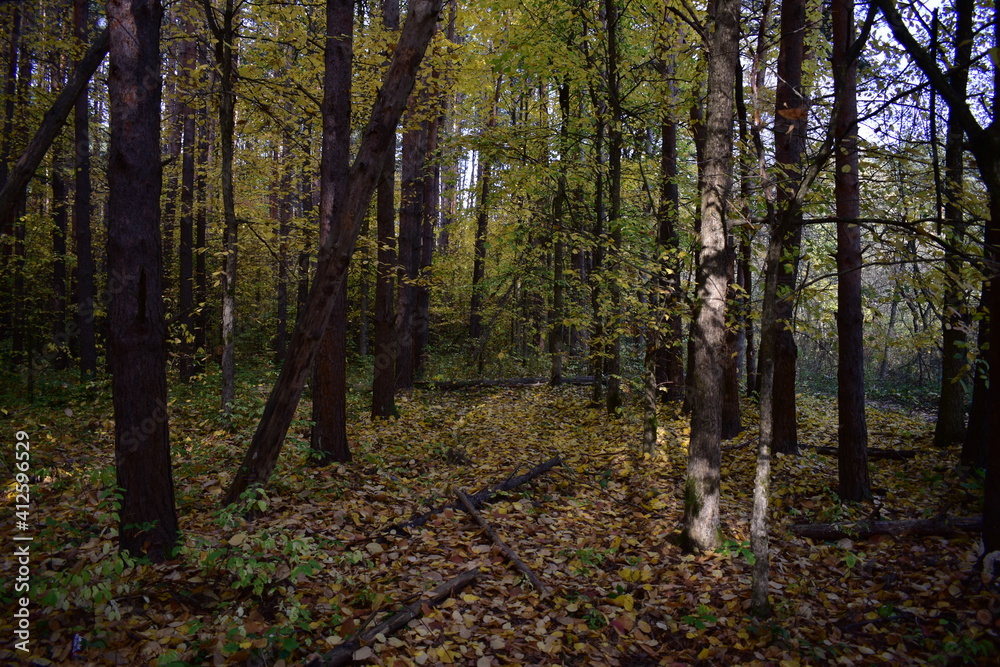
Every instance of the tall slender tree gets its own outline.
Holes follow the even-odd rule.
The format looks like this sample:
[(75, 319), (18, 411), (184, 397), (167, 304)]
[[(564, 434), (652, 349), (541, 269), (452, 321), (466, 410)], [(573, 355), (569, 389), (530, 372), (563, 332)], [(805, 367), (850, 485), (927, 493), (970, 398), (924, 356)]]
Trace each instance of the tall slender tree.
[(160, 205), (161, 174), (160, 157), (160, 62), (159, 37), (162, 8), (157, 0), (110, 0), (107, 5), (111, 61), (109, 80), (111, 134), (108, 165), (109, 206), (108, 210), (109, 348), (115, 423), (115, 452), (118, 488), (122, 489), (119, 537), (121, 548), (134, 555), (147, 555), (156, 562), (169, 557), (178, 537), (169, 445), (165, 358), (166, 329), (161, 292)]
[(795, 394), (797, 349), (792, 325), (798, 261), (802, 236), (801, 211), (791, 203), (801, 180), (801, 166), (804, 156), (808, 115), (808, 100), (802, 87), (802, 77), (805, 54), (806, 0), (781, 0), (780, 36), (775, 103), (774, 139), (777, 180), (777, 214), (786, 218), (787, 224), (772, 225), (772, 234), (782, 233), (782, 255), (775, 267), (778, 272), (776, 315), (778, 326), (774, 346), (773, 446), (777, 452), (794, 453), (798, 452), (796, 404)]
[[(396, 338), (395, 283), (396, 244), (395, 223), (395, 152), (396, 140), (393, 132), (391, 143), (377, 188), (376, 204), (377, 244), (377, 267), (374, 323), (375, 327), (373, 384), (372, 393), (372, 417), (390, 417), (396, 415), (395, 396), (395, 362), (397, 357)], [(394, 31), (399, 29), (399, 0), (382, 0), (384, 28)]]
[(722, 364), (719, 355), (725, 344), (725, 313), (727, 288), (726, 205), (730, 184), (732, 149), (733, 91), (739, 59), (739, 26), (740, 4), (738, 0), (714, 0), (715, 25), (710, 37), (707, 98), (705, 108), (705, 156), (700, 206), (701, 228), (698, 269), (696, 279), (698, 304), (692, 332), (694, 339), (694, 374), (690, 439), (685, 496), (684, 533), (689, 549), (700, 552), (715, 548), (719, 543), (719, 504), (721, 465)]
[[(351, 130), (351, 79), (352, 73), (354, 0), (326, 0), (326, 31), (323, 109), (323, 142), (320, 173), (320, 244), (325, 245), (340, 232), (334, 227), (342, 222), (341, 210), (347, 189), (350, 164)], [(312, 431), (312, 449), (319, 454), (317, 463), (323, 465), (333, 461), (349, 462), (351, 456), (347, 436), (346, 376), (347, 282), (345, 278), (340, 284), (335, 294), (329, 323), (323, 336), (314, 366), (312, 412), (314, 424)], [(325, 272), (325, 265), (319, 264), (317, 270), (318, 274)]]
[(865, 410), (864, 355), (862, 292), (862, 258), (860, 226), (855, 222), (860, 216), (860, 186), (857, 138), (857, 72), (856, 59), (847, 60), (854, 37), (854, 0), (835, 0), (832, 4), (833, 50), (832, 61), (835, 93), (838, 97), (835, 112), (834, 131), (836, 140), (835, 157), (835, 192), (837, 221), (837, 252), (836, 257), (838, 276), (837, 323), (838, 335), (838, 391), (839, 495), (846, 500), (858, 501), (871, 499), (867, 452), (867, 430)]

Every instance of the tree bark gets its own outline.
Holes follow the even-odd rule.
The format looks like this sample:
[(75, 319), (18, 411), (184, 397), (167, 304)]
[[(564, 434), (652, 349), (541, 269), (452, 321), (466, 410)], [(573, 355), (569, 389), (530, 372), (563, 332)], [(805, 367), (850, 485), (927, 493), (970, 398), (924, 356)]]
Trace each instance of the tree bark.
[[(415, 339), (418, 285), (421, 251), (421, 227), (423, 220), (423, 196), (422, 181), (427, 145), (427, 125), (421, 121), (409, 117), (407, 124), (413, 125), (403, 133), (401, 157), (399, 229), (399, 256), (397, 333), (396, 388), (403, 389), (411, 387), (415, 378), (416, 368), (416, 343)], [(417, 100), (407, 103), (411, 109), (417, 106)]]
[[(97, 368), (97, 353), (94, 321), (96, 312), (91, 224), (92, 206), (91, 202), (92, 194), (90, 169), (89, 108), (89, 88), (85, 83), (76, 99), (74, 108), (75, 184), (73, 218), (73, 231), (76, 249), (76, 265), (74, 272), (76, 291), (76, 313), (77, 347), (80, 357), (80, 370), (82, 379), (93, 377)], [(89, 21), (87, 0), (74, 0), (74, 36), (83, 43), (87, 42)]]
[[(182, 99), (179, 106), (181, 131), (182, 135), (180, 145), (181, 157), (179, 238), (178, 253), (178, 305), (181, 343), (178, 349), (179, 359), (179, 375), (182, 382), (188, 383), (193, 375), (194, 337), (194, 240), (196, 123), (195, 110), (191, 105), (189, 97), (194, 93), (193, 86), (190, 90), (177, 89)], [(193, 38), (184, 40), (180, 47), (179, 63), (183, 82), (192, 84), (192, 73), (195, 67), (197, 45)], [(186, 33), (192, 34), (195, 27), (189, 18), (184, 18)]]
[(837, 222), (837, 249), (836, 258), (838, 274), (837, 325), (838, 333), (838, 459), (839, 495), (843, 500), (858, 501), (871, 499), (867, 452), (868, 442), (865, 408), (863, 313), (862, 304), (862, 256), (860, 226), (852, 221), (860, 217), (860, 187), (857, 136), (857, 68), (855, 59), (847, 60), (851, 44), (854, 39), (854, 0), (835, 0), (832, 4), (833, 50), (832, 61), (835, 93), (840, 96), (834, 127), (836, 140), (835, 155), (835, 193)]
[[(485, 278), (485, 265), (486, 261), (491, 169), (490, 159), (484, 146), (480, 146), (477, 180), (480, 190), (478, 199), (476, 203), (477, 217), (476, 235), (474, 243), (474, 263), (473, 268), (469, 334), (472, 339), (479, 339), (482, 335), (482, 283)], [(496, 125), (496, 118), (503, 77), (498, 74), (484, 134), (488, 134)]]
[[(966, 327), (969, 321), (964, 287), (960, 284), (963, 261), (953, 249), (964, 241), (966, 233), (962, 207), (960, 201), (963, 193), (964, 163), (963, 131), (956, 112), (949, 112), (945, 150), (944, 197), (944, 224), (949, 225), (946, 234), (950, 242), (945, 250), (944, 279), (945, 286), (942, 313), (942, 355), (941, 384), (934, 438), (935, 445), (943, 448), (965, 441), (965, 407), (966, 393), (963, 379), (966, 354)], [(956, 27), (955, 32), (953, 65), (950, 80), (957, 93), (966, 97), (973, 44), (974, 0), (956, 0), (954, 6)]]
[[(348, 185), (351, 139), (351, 79), (352, 73), (354, 0), (326, 0), (326, 35), (323, 115), (323, 140), (320, 174), (320, 246), (344, 230), (335, 229), (334, 224), (349, 224), (340, 211)], [(347, 281), (345, 277), (335, 293), (330, 319), (322, 338), (314, 365), (312, 391), (312, 445), (317, 465), (350, 461), (351, 455), (346, 432), (347, 411), (346, 392)], [(330, 260), (321, 257), (317, 276), (327, 271), (322, 262)]]
[(738, 59), (738, 45), (740, 6), (738, 0), (715, 0), (715, 28), (710, 38), (705, 130), (705, 161), (700, 210), (701, 228), (701, 244), (696, 282), (698, 305), (693, 332), (695, 343), (695, 374), (693, 386), (691, 428), (685, 499), (684, 532), (688, 548), (696, 552), (712, 550), (719, 544), (719, 503), (721, 452), (722, 366), (719, 357), (725, 342), (725, 314), (727, 283), (725, 210), (730, 183), (730, 164), (732, 149), (733, 90)]
[(332, 297), (344, 279), (365, 212), (388, 156), (392, 137), (414, 82), (417, 69), (432, 35), (441, 6), (440, 0), (412, 0), (407, 21), (400, 36), (392, 62), (380, 89), (350, 173), (349, 182), (336, 233), (320, 248), (324, 269), (314, 280), (304, 309), (296, 324), (285, 363), (269, 397), (247, 453), (223, 499), (224, 506), (237, 501), (248, 486), (266, 484), (274, 468), (283, 441), (295, 412), (309, 370), (332, 309)]
[[(397, 416), (398, 412), (395, 403), (395, 371), (397, 355), (397, 342), (395, 298), (396, 244), (395, 217), (395, 175), (396, 163), (395, 152), (396, 140), (393, 132), (377, 190), (376, 210), (377, 228), (377, 267), (374, 321), (375, 337), (372, 402), (372, 418), (385, 418)], [(395, 31), (399, 26), (399, 0), (382, 0), (385, 29)]]
[(684, 400), (685, 386), (682, 335), (680, 271), (678, 256), (679, 238), (677, 227), (680, 205), (677, 159), (677, 123), (670, 117), (661, 124), (661, 176), (659, 208), (657, 214), (658, 221), (657, 246), (659, 254), (659, 272), (657, 281), (661, 294), (657, 311), (658, 327), (666, 330), (657, 335), (658, 343), (655, 348), (655, 364), (656, 382), (661, 391), (663, 402)]
[[(777, 68), (776, 107), (774, 131), (776, 171), (778, 175), (777, 202), (778, 215), (787, 219), (787, 224), (779, 225), (786, 235), (782, 239), (782, 254), (777, 266), (778, 274), (776, 314), (777, 327), (774, 351), (773, 417), (774, 439), (772, 445), (777, 452), (795, 454), (798, 449), (795, 394), (797, 350), (793, 329), (794, 295), (801, 241), (801, 210), (791, 203), (801, 179), (801, 164), (804, 155), (808, 114), (808, 101), (802, 88), (802, 71), (805, 54), (806, 8), (804, 0), (783, 0), (781, 6), (781, 35)], [(778, 233), (777, 227), (771, 233)]]
[(235, 42), (237, 37), (235, 26), (238, 7), (233, 0), (226, 0), (220, 17), (216, 17), (216, 11), (209, 0), (203, 0), (204, 12), (214, 39), (214, 52), (219, 71), (219, 113), (222, 199), (225, 225), (223, 238), (224, 256), (221, 278), (222, 298), (222, 376), (221, 409), (223, 416), (231, 416), (235, 392), (236, 281), (238, 245), (238, 224), (235, 212), (233, 173), (235, 109)]
[(107, 5), (111, 61), (109, 80), (111, 131), (108, 172), (109, 202), (108, 210), (109, 334), (115, 426), (117, 484), (122, 490), (119, 536), (120, 547), (134, 556), (148, 555), (154, 562), (169, 558), (178, 536), (169, 445), (165, 361), (166, 330), (161, 292), (161, 255), (159, 229), (161, 176), (160, 157), (160, 66), (159, 33), (162, 8), (156, 0), (110, 0)]

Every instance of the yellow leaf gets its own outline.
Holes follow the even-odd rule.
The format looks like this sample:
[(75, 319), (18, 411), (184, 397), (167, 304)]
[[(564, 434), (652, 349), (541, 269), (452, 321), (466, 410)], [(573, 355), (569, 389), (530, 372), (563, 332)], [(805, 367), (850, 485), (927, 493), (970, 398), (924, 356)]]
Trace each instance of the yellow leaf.
[(623, 608), (627, 611), (632, 611), (634, 607), (634, 597), (630, 594), (623, 594), (625, 595), (620, 595), (614, 598), (613, 601), (615, 604)]
[(231, 546), (238, 546), (244, 542), (247, 537), (246, 533), (241, 532), (234, 535), (229, 539), (228, 544)]
[(477, 596), (472, 594), (466, 594), (461, 595), (462, 600), (469, 603), (475, 602), (481, 599)]
[(709, 648), (705, 648), (699, 653), (698, 658), (699, 660), (703, 660), (708, 658), (711, 654), (711, 649)]

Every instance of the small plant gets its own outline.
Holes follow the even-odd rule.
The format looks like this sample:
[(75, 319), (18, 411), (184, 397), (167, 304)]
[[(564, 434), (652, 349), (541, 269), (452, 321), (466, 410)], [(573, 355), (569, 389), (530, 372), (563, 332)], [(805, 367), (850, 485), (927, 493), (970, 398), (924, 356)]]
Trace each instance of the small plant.
[(740, 541), (729, 539), (724, 539), (722, 544), (716, 552), (728, 557), (740, 555), (752, 566), (756, 561), (755, 555), (754, 555), (749, 541)]

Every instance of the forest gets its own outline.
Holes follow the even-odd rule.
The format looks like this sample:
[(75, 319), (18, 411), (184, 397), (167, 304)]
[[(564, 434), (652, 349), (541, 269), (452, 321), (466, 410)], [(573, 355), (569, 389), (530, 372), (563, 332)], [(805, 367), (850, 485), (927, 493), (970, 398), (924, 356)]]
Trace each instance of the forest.
[(1000, 343), (992, 340), (991, 313), (1000, 312), (1000, 66), (1000, 15), (987, 0), (327, 0), (7, 0), (0, 4), (0, 467), (7, 555), (0, 559), (3, 664), (183, 665), (506, 664), (642, 665), (995, 664), (1000, 658), (1000, 438), (990, 427), (1000, 408)]

